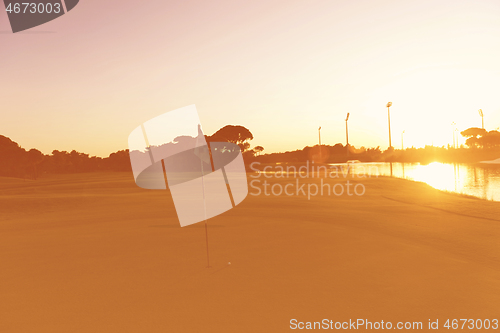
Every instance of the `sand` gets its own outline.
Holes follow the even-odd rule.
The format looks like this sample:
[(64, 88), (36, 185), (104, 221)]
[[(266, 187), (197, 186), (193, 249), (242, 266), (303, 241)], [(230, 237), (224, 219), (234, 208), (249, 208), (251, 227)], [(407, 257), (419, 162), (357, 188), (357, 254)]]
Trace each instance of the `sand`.
[(500, 203), (492, 202), (440, 192), (424, 184), (389, 178), (353, 180), (365, 184), (366, 192), (363, 196), (320, 196), (309, 199), (303, 196), (250, 196), (236, 208), (209, 220), (210, 255), (212, 268), (206, 269), (205, 229), (203, 223), (180, 228), (169, 192), (145, 190), (136, 187), (129, 173), (103, 173), (59, 176), (33, 181), (0, 178), (0, 332), (290, 332), (290, 320), (307, 321), (365, 319), (372, 321), (421, 321), (427, 327), (428, 320), (439, 320), (440, 327), (448, 318), (499, 319), (500, 311)]

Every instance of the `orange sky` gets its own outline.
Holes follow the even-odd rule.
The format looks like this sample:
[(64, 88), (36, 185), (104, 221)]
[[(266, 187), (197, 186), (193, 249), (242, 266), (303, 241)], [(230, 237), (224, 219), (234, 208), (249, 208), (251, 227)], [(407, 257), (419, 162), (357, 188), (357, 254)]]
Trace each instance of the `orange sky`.
[(3, 7), (0, 16), (0, 69), (2, 84), (0, 95), (0, 133), (11, 138), (25, 148), (37, 148), (48, 154), (53, 150), (76, 150), (100, 156), (126, 148), (129, 133), (143, 122), (160, 114), (187, 105), (196, 104), (206, 134), (210, 134), (227, 124), (241, 124), (250, 129), (256, 138), (251, 144), (265, 146), (265, 152), (293, 150), (318, 143), (318, 127), (322, 125), (322, 142), (326, 144), (345, 143), (345, 114), (350, 111), (349, 142), (356, 146), (380, 146), (385, 149), (388, 144), (386, 102), (392, 101), (391, 113), (394, 147), (401, 146), (401, 132), (405, 130), (405, 145), (447, 144), (452, 142), (451, 122), (455, 121), (459, 129), (482, 125), (477, 109), (484, 110), (486, 128), (490, 130), (500, 127), (500, 1), (259, 1), (178, 1), (152, 0), (143, 2), (82, 0), (76, 8), (63, 17), (23, 33), (12, 34)]

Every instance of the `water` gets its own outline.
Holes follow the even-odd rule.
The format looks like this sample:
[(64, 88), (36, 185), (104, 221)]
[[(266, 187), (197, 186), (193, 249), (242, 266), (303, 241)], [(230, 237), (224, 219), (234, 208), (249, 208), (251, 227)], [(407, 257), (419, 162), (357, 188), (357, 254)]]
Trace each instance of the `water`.
[[(460, 193), (495, 201), (500, 201), (500, 165), (491, 165), (486, 167), (479, 164), (448, 164), (435, 162), (427, 165), (421, 165), (417, 163), (357, 163), (351, 164), (352, 172), (360, 174), (391, 176), (391, 167), (392, 169), (392, 176), (411, 180), (424, 182), (437, 189), (452, 192)], [(339, 164), (339, 166), (345, 166), (345, 164)]]

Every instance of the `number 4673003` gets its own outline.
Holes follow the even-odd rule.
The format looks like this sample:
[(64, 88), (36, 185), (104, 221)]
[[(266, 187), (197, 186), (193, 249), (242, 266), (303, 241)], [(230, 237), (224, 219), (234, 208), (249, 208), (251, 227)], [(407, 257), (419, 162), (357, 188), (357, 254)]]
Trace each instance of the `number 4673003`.
[(57, 14), (61, 12), (61, 3), (45, 3), (47, 4), (41, 3), (9, 3), (6, 10), (9, 14), (12, 13), (18, 14), (21, 13), (26, 14), (49, 13), (47, 14), (53, 13)]
[(473, 319), (455, 319), (451, 320), (449, 318), (443, 326), (448, 329), (499, 329), (498, 323), (498, 319), (491, 319), (493, 320), (487, 319), (482, 320), (480, 319), (475, 320)]

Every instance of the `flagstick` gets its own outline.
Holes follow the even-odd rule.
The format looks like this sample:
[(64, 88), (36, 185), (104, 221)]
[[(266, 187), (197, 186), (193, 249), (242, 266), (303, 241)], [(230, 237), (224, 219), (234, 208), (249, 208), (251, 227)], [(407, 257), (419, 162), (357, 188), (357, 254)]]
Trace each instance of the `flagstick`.
[(206, 207), (205, 192), (204, 179), (203, 170), (204, 172), (203, 165), (203, 161), (204, 160), (200, 159), (202, 174), (202, 180), (203, 198), (204, 204), (205, 224), (206, 238), (207, 258), (207, 268), (209, 268), (211, 267), (209, 261), (209, 254), (208, 235), (208, 228), (206, 212)]

